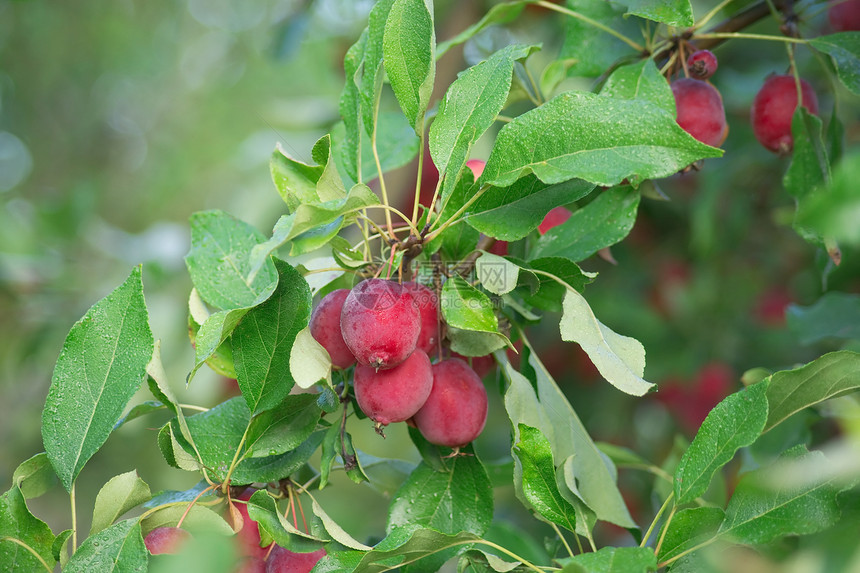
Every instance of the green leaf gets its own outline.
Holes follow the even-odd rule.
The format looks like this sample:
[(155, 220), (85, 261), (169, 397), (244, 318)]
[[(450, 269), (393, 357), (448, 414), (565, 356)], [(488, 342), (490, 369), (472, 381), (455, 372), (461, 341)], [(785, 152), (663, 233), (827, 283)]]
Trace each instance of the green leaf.
[(507, 343), (507, 338), (498, 331), (498, 320), (493, 309), (493, 303), (485, 294), (473, 287), (458, 275), (450, 278), (444, 283), (441, 294), (440, 305), (446, 323), (452, 327), (466, 330), (490, 333)]
[(316, 203), (320, 201), (316, 189), (317, 183), (322, 175), (325, 168), (323, 165), (309, 165), (291, 157), (278, 143), (275, 150), (272, 154), (270, 162), (270, 168), (272, 179), (280, 195), (292, 212), (300, 205), (306, 203)]
[(270, 256), (275, 250), (292, 241), (290, 255), (293, 256), (311, 251), (324, 245), (334, 237), (346, 221), (349, 216), (364, 207), (379, 204), (378, 198), (366, 185), (356, 184), (345, 198), (322, 203), (301, 205), (291, 214), (282, 216), (275, 224), (271, 238), (254, 247), (250, 252), (249, 267), (249, 274), (258, 273), (261, 268), (267, 268)]
[(120, 419), (114, 427), (114, 430), (129, 422), (153, 412), (167, 409), (166, 405), (158, 401), (153, 401), (149, 400), (135, 405)]
[(470, 154), (471, 147), (493, 123), (505, 104), (510, 87), (514, 61), (528, 56), (534, 48), (520, 45), (511, 45), (495, 53), (488, 59), (466, 70), (451, 84), (439, 105), (438, 113), (429, 131), (429, 147), (435, 165), (444, 179), (442, 196), (446, 197), (453, 188)]
[(566, 77), (571, 67), (575, 66), (579, 62), (575, 59), (561, 59), (554, 60), (548, 64), (542, 73), (539, 84), (541, 93), (548, 97), (552, 96), (558, 86)]
[(136, 471), (132, 471), (113, 477), (102, 487), (97, 496), (95, 502), (91, 527), (89, 535), (92, 536), (109, 527), (124, 513), (148, 501), (151, 497), (149, 486), (139, 477)]
[(463, 216), (468, 224), (484, 234), (503, 240), (512, 241), (523, 238), (538, 227), (548, 212), (555, 207), (573, 202), (587, 195), (594, 189), (594, 185), (583, 180), (575, 179), (552, 185), (543, 183), (535, 175), (529, 175), (520, 179), (508, 187), (491, 187), (478, 198)]
[(724, 513), (722, 509), (717, 507), (696, 507), (679, 511), (675, 514), (663, 539), (658, 558), (662, 562), (674, 557), (690, 549), (711, 538), (715, 535), (724, 519)]
[(511, 291), (516, 287), (518, 283), (520, 267), (503, 257), (491, 253), (483, 252), (479, 258), (475, 261), (475, 268), (478, 279), (484, 288), (494, 294), (499, 295), (505, 294)]
[(383, 81), (384, 37), (387, 22), (394, 0), (379, 0), (370, 12), (367, 29), (368, 35), (364, 54), (363, 63), (356, 77), (356, 82), (362, 97), (362, 114), (364, 127), (369, 136), (378, 129), (374, 119), (375, 112), (379, 105), (379, 99)]
[(830, 56), (836, 68), (838, 77), (845, 87), (855, 94), (860, 95), (860, 33), (852, 31), (833, 34), (810, 39), (808, 43), (818, 50)]
[(308, 389), (318, 382), (324, 380), (331, 386), (331, 370), (332, 366), (330, 357), (325, 348), (314, 339), (308, 327), (298, 331), (290, 352), (289, 368), (296, 385), (303, 389)]
[[(340, 162), (346, 174), (354, 181), (361, 180), (358, 176), (361, 160), (362, 127), (361, 112), (361, 95), (356, 80), (357, 74), (362, 65), (367, 47), (368, 32), (366, 28), (358, 40), (350, 47), (344, 57), (344, 67), (345, 83), (339, 101), (339, 111), (343, 120), (342, 124), (338, 124), (332, 131)], [(338, 131), (342, 126), (342, 132)]]
[(69, 491), (81, 469), (106, 440), (144, 378), (146, 366), (153, 354), (153, 338), (149, 327), (141, 277), (141, 269), (138, 265), (124, 283), (88, 310), (84, 317), (71, 328), (56, 364), (42, 417), (42, 434), (46, 452), (65, 488)]
[(396, 568), (397, 565), (411, 563), (430, 555), (447, 550), (467, 546), (481, 538), (469, 532), (462, 532), (455, 535), (450, 535), (427, 529), (403, 528), (390, 532), (386, 538), (376, 545), (373, 551), (366, 552), (355, 568), (353, 573), (380, 573)]
[(233, 483), (247, 484), (255, 482), (265, 482), (278, 481), (290, 476), (305, 466), (321, 444), (324, 434), (324, 430), (317, 430), (295, 449), (280, 455), (246, 459), (240, 463), (233, 475)]
[(365, 553), (364, 551), (349, 550), (347, 551), (329, 551), (314, 567), (316, 573), (352, 573), (355, 569)]
[(185, 260), (193, 283), (202, 298), (208, 303), (220, 309), (232, 309), (250, 306), (260, 299), (265, 299), (275, 286), (277, 275), (273, 264), (267, 260), (260, 262), (263, 267), (252, 280), (248, 279), (251, 269), (249, 258), (253, 248), (266, 239), (257, 229), (225, 213), (217, 210), (196, 213), (190, 217), (191, 233), (191, 248)]
[(603, 248), (613, 245), (627, 236), (635, 223), (640, 197), (639, 193), (628, 186), (619, 186), (602, 192), (591, 202), (574, 212), (567, 221), (549, 230), (537, 241), (533, 253), (534, 257), (560, 256), (575, 262), (581, 261)]
[[(377, 115), (376, 129), (377, 147), (381, 170), (385, 173), (408, 164), (416, 157), (420, 147), (420, 141), (404, 116), (399, 110), (395, 111), (380, 110)], [(369, 181), (377, 177), (377, 167), (370, 138), (365, 136), (361, 138), (360, 158), (361, 162), (362, 181)], [(347, 149), (346, 133), (342, 124), (338, 124), (333, 128), (332, 135), (334, 143), (335, 152), (342, 156), (351, 150)], [(356, 175), (348, 170), (347, 175), (352, 182), (357, 182)], [(354, 161), (359, 161), (357, 155)]]
[(341, 424), (337, 423), (333, 423), (326, 431), (321, 445), (319, 466), (320, 478), (318, 488), (322, 489), (328, 485), (332, 467), (335, 459), (339, 454), (341, 444), (340, 433)]
[[(201, 480), (188, 489), (182, 490), (169, 489), (160, 491), (153, 496), (154, 497), (142, 505), (148, 509), (177, 501), (191, 501), (207, 489), (210, 490), (201, 497), (201, 501), (206, 501), (214, 499), (215, 493), (209, 486), (206, 480)], [(146, 532), (146, 526), (142, 529)]]
[(59, 561), (61, 569), (65, 567), (66, 563), (68, 562), (69, 556), (67, 547), (68, 543), (71, 539), (73, 533), (71, 529), (67, 529), (58, 534), (53, 543), (51, 548), (53, 556), (56, 561)]
[(52, 488), (57, 481), (57, 476), (46, 453), (42, 452), (21, 463), (14, 471), (12, 477), (12, 485), (20, 488), (21, 492), (25, 499), (31, 499), (39, 497)]
[(276, 407), (288, 395), (294, 383), (290, 368), (291, 349), (297, 334), (308, 325), (312, 301), (309, 285), (294, 267), (276, 258), (274, 262), (279, 277), (277, 287), (268, 300), (248, 311), (232, 333), (232, 346), (238, 384), (251, 412), (255, 414)]
[(521, 0), (493, 5), (487, 13), (477, 22), (453, 38), (438, 44), (436, 52), (436, 58), (439, 59), (451, 48), (464, 43), (488, 27), (497, 24), (504, 24), (512, 22), (516, 20), (528, 4), (533, 3), (533, 0)]
[[(224, 480), (250, 420), (250, 412), (244, 400), (238, 397), (226, 401), (205, 412), (187, 418), (188, 426), (197, 445), (202, 463), (211, 470), (214, 479)], [(304, 465), (322, 441), (324, 431), (316, 431), (295, 449), (280, 455), (242, 459), (232, 475), (232, 483), (237, 484), (276, 481), (287, 477)], [(191, 450), (179, 435), (180, 444), (185, 451)], [(176, 421), (172, 420), (170, 424), (176, 438)]]
[(316, 185), (316, 194), (319, 200), (315, 203), (323, 203), (331, 201), (337, 201), (343, 199), (347, 194), (339, 174), (335, 163), (332, 158), (332, 153), (331, 134), (326, 134), (317, 141), (312, 150), (312, 156), (317, 163), (324, 166), (323, 171)]
[(684, 454), (674, 474), (674, 490), (677, 504), (689, 503), (706, 492), (709, 486), (714, 473), (731, 460), (738, 449), (752, 444), (761, 434), (768, 416), (767, 382), (763, 381), (732, 394), (727, 397), (714, 407), (705, 419), (690, 446)]
[[(207, 411), (186, 418), (188, 428), (197, 446), (201, 463), (213, 471), (215, 479), (223, 481), (250, 420), (250, 411), (242, 398), (238, 397), (224, 402)], [(174, 418), (170, 423), (175, 439), (180, 440), (178, 424)], [(189, 454), (194, 452), (185, 446), (181, 439), (180, 443)]]
[(160, 450), (167, 463), (172, 467), (189, 471), (200, 471), (202, 468), (199, 461), (200, 457), (198, 454), (189, 454), (185, 450), (194, 451), (194, 448), (190, 445), (184, 446), (189, 443), (183, 438), (183, 444), (181, 444), (174, 433), (174, 426), (169, 422), (158, 431), (157, 442)]
[(568, 559), (561, 560), (565, 565), (560, 573), (645, 573), (657, 570), (657, 560), (653, 550), (648, 547), (604, 547), (597, 551), (578, 555)]
[(834, 164), (842, 159), (844, 153), (845, 137), (845, 126), (839, 118), (836, 112), (836, 107), (834, 102), (834, 109), (827, 127), (826, 140), (831, 163)]
[(652, 464), (635, 452), (627, 448), (606, 442), (597, 442), (596, 445), (602, 453), (606, 455), (614, 464), (618, 466), (649, 467), (654, 466)]
[[(501, 573), (507, 573), (517, 568), (522, 563), (519, 561), (510, 562), (502, 559), (486, 550), (479, 549), (469, 551), (461, 556), (458, 565), (458, 571), (495, 571)], [(511, 558), (506, 555), (505, 558)]]
[(619, 0), (619, 4), (627, 7), (627, 14), (633, 14), (656, 22), (678, 27), (691, 27), (695, 22), (690, 0)]
[(348, 433), (344, 433), (342, 443), (342, 454), (346, 455), (344, 462), (344, 468), (349, 478), (353, 483), (358, 484), (368, 481), (368, 477), (364, 473), (360, 459), (352, 443), (352, 436)]
[(506, 410), (513, 426), (522, 423), (538, 429), (550, 442), (554, 460), (558, 460), (560, 465), (567, 465), (568, 475), (555, 476), (562, 494), (570, 503), (575, 499), (580, 500), (595, 512), (598, 518), (628, 528), (636, 527), (616, 486), (617, 473), (612, 462), (600, 452), (564, 394), (535, 354), (531, 351), (528, 355), (528, 362), (534, 372), (535, 386), (506, 361), (502, 370), (510, 385), (504, 396)]
[(311, 552), (319, 549), (321, 543), (329, 540), (302, 532), (294, 527), (279, 510), (274, 499), (266, 491), (256, 491), (249, 500), (247, 506), (249, 517), (253, 520), (258, 522), (261, 529), (267, 532), (274, 540), (280, 546), (296, 552)]
[(64, 569), (64, 573), (91, 573), (97, 571), (101, 573), (122, 572), (143, 572), (147, 571), (149, 553), (146, 548), (141, 533), (141, 528), (139, 519), (129, 519), (120, 522), (98, 533), (87, 538), (75, 552)]
[(562, 526), (571, 531), (576, 531), (576, 513), (574, 508), (561, 494), (556, 483), (556, 469), (549, 440), (536, 428), (521, 423), (517, 425), (512, 451), (516, 464), (520, 467), (515, 470), (521, 476), (522, 482), (521, 488), (525, 498), (538, 514), (548, 521)]
[(792, 118), (792, 133), (794, 142), (791, 163), (783, 179), (783, 184), (786, 190), (797, 199), (801, 199), (806, 195), (827, 182), (831, 176), (829, 163), (822, 136), (822, 121), (816, 116), (809, 113), (805, 107), (798, 107), (795, 111)]
[(225, 536), (232, 536), (234, 533), (232, 528), (220, 514), (207, 507), (196, 503), (190, 506), (191, 500), (186, 502), (157, 508), (141, 520), (141, 530), (144, 535), (159, 527), (176, 527), (180, 519), (184, 519), (182, 523), (182, 528), (197, 534), (201, 532), (209, 532)]
[[(214, 499), (215, 493), (209, 486), (205, 480), (202, 480), (187, 490), (163, 490), (157, 493), (147, 502), (143, 504), (144, 508), (150, 509), (158, 506), (175, 502), (190, 502), (199, 496), (207, 487), (209, 491), (201, 497), (201, 501), (206, 501)], [(142, 530), (147, 531), (144, 525)]]
[(261, 457), (278, 455), (294, 449), (306, 440), (314, 430), (320, 418), (321, 410), (316, 402), (317, 395), (312, 394), (287, 395), (277, 406), (254, 416), (249, 427), (247, 441), (248, 457)]
[[(576, 18), (564, 16), (565, 38), (558, 59), (574, 59), (578, 63), (569, 71), (576, 76), (597, 77), (612, 67), (622, 57), (632, 55), (632, 49), (620, 40), (604, 32), (590, 23)], [(566, 0), (567, 8), (608, 27), (629, 35), (632, 32), (638, 34), (638, 27), (632, 22), (623, 22), (611, 3), (604, 0)]]
[[(208, 317), (198, 330), (194, 340), (195, 348), (195, 365), (187, 377), (187, 382), (190, 382), (200, 367), (211, 362), (216, 354), (223, 353), (225, 348), (230, 348), (230, 360), (233, 361), (232, 348), (228, 340), (236, 327), (248, 312), (258, 304), (263, 302), (270, 296), (273, 290), (266, 292), (251, 305), (234, 309), (215, 312)], [(235, 376), (235, 362), (233, 366)], [(272, 287), (277, 286), (273, 283)]]
[(628, 65), (622, 66), (613, 71), (600, 91), (600, 95), (614, 98), (629, 99), (641, 99), (649, 102), (663, 109), (668, 113), (674, 116), (676, 114), (675, 101), (671, 88), (665, 77), (660, 73), (652, 59), (647, 59)]
[(611, 98), (585, 92), (565, 92), (539, 107), (520, 115), (501, 129), (479, 183), (500, 186), (509, 186), (521, 177), (533, 172), (543, 183), (555, 183), (578, 178), (603, 186), (615, 186), (627, 178), (635, 187), (644, 179), (666, 177), (703, 158), (721, 156), (722, 151), (699, 143), (683, 130), (666, 110), (644, 100)]
[(385, 68), (389, 81), (402, 110), (417, 134), (422, 134), (424, 127), (424, 116), (433, 87), (435, 76), (435, 36), (432, 3), (428, 0), (395, 0), (390, 10), (385, 26), (383, 42), (383, 51)]
[(152, 358), (146, 368), (148, 378), (147, 382), (151, 393), (163, 404), (169, 408), (174, 414), (182, 436), (194, 448), (194, 443), (187, 425), (184, 414), (175, 395), (168, 384), (167, 377), (161, 359), (161, 340), (155, 342)]
[(807, 194), (799, 205), (795, 224), (810, 229), (825, 237), (831, 237), (837, 241), (855, 245), (860, 244), (860, 226), (857, 222), (860, 211), (860, 187), (856, 184), (860, 177), (860, 151), (846, 155), (834, 169), (831, 184), (813, 193)]
[(314, 498), (312, 501), (312, 511), (321, 521), (326, 531), (332, 539), (345, 546), (354, 549), (365, 551), (371, 550), (372, 548), (364, 544), (357, 541), (344, 530), (332, 519), (328, 515)]
[(204, 572), (209, 573), (235, 573), (238, 556), (238, 544), (221, 534), (204, 531), (197, 532), (183, 544), (181, 551), (176, 554), (163, 554), (153, 558), (148, 573)]
[(803, 306), (792, 304), (786, 309), (786, 319), (788, 328), (795, 336), (801, 344), (808, 345), (830, 338), (841, 339), (860, 339), (860, 295), (833, 291), (826, 293), (811, 306)]
[(582, 347), (603, 377), (619, 390), (632, 395), (641, 396), (648, 392), (655, 385), (643, 379), (645, 363), (645, 350), (638, 340), (618, 334), (601, 323), (596, 317), (585, 299), (576, 290), (568, 289), (563, 300), (563, 313), (560, 323), (561, 340), (576, 342)]
[[(0, 497), (0, 562), (3, 566), (3, 570), (12, 573), (28, 573), (45, 570), (40, 559), (52, 568), (56, 561), (52, 552), (54, 537), (48, 525), (32, 515), (27, 507), (24, 496), (18, 486), (14, 486)], [(38, 554), (39, 558), (21, 545), (11, 540), (14, 539), (25, 544)]]
[(471, 330), (464, 330), (448, 325), (446, 335), (449, 341), (451, 350), (466, 357), (472, 357), (485, 356), (506, 346), (506, 340), (500, 336), (493, 333), (480, 332)]
[(770, 377), (767, 389), (767, 399), (769, 410), (766, 424), (761, 432), (766, 432), (798, 411), (828, 399), (856, 391), (860, 388), (860, 354), (846, 350), (826, 354), (810, 363), (793, 370), (776, 372)]
[[(773, 466), (748, 473), (740, 480), (726, 509), (725, 518), (718, 533), (742, 544), (763, 544), (786, 535), (803, 535), (821, 531), (835, 525), (841, 515), (836, 497), (839, 490), (827, 477), (830, 463), (821, 452), (806, 453), (796, 457), (790, 451)], [(802, 480), (797, 479), (797, 464), (802, 464), (805, 474)]]
[(389, 533), (396, 529), (407, 526), (419, 526), (433, 529), (442, 533), (452, 534), (464, 531), (480, 535), (486, 532), (493, 517), (493, 489), (482, 463), (474, 455), (454, 457), (446, 460), (443, 468), (434, 468), (422, 462), (416, 467), (394, 496), (390, 504), (386, 529)]
[[(563, 257), (548, 257), (531, 260), (528, 264), (528, 268), (550, 274), (575, 290), (580, 291), (596, 277), (596, 273), (586, 273), (575, 263)], [(524, 299), (530, 304), (544, 310), (560, 311), (568, 288), (553, 278), (545, 275), (534, 273), (538, 280), (537, 289), (535, 293), (528, 292), (524, 294)]]

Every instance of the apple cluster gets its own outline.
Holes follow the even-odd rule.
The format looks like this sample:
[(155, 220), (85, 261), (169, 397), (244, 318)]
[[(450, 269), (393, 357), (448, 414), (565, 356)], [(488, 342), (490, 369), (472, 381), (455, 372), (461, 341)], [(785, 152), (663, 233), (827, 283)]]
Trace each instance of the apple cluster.
[[(324, 547), (312, 552), (302, 553), (294, 552), (273, 543), (261, 548), (261, 537), (258, 523), (250, 518), (246, 503), (234, 503), (241, 520), (230, 518), (237, 532), (238, 551), (242, 558), (236, 573), (309, 573), (320, 559), (326, 555)], [(158, 527), (149, 532), (144, 539), (145, 546), (152, 555), (177, 553), (192, 534), (179, 527)], [(235, 499), (246, 502), (256, 490), (248, 488)]]
[(329, 353), (334, 367), (346, 369), (354, 365), (353, 388), (356, 401), (361, 410), (376, 423), (378, 430), (391, 423), (406, 422), (414, 425), (430, 443), (458, 449), (474, 440), (482, 432), (487, 416), (487, 394), (480, 377), (465, 361), (452, 357), (431, 364), (430, 355), (439, 353), (441, 341), (441, 323), (437, 294), (424, 285), (412, 281), (401, 283), (391, 280), (372, 278), (360, 283), (351, 290), (341, 289), (328, 293), (313, 310), (309, 326), (311, 334)]
[[(707, 50), (700, 50), (691, 54), (686, 61), (685, 69), (689, 76), (674, 80), (671, 87), (675, 99), (677, 122), (682, 128), (699, 141), (712, 146), (720, 146), (725, 140), (729, 131), (722, 99), (719, 92), (708, 80), (718, 68), (718, 62), (714, 54)], [(818, 103), (816, 94), (809, 82), (791, 75), (770, 75), (758, 92), (751, 107), (750, 120), (755, 138), (768, 150), (781, 154), (790, 153), (793, 147), (791, 128), (792, 117), (799, 103), (813, 114), (818, 114)]]

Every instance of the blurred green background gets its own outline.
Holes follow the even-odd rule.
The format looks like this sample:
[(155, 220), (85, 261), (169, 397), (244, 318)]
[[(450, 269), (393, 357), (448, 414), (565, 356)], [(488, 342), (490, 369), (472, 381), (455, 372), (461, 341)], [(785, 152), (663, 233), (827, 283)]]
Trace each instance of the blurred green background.
[[(269, 180), (268, 159), (277, 141), (294, 157), (309, 161), (312, 143), (336, 122), (344, 53), (363, 28), (372, 2), (365, 0), (186, 0), (0, 1), (0, 450), (0, 479), (4, 491), (17, 464), (41, 450), (40, 414), (56, 357), (71, 325), (97, 300), (123, 281), (134, 264), (143, 263), (147, 302), (171, 382), (180, 391), (193, 359), (186, 331), (186, 299), (191, 286), (182, 259), (188, 248), (187, 218), (193, 211), (221, 208), (267, 232), (285, 208)], [(723, 94), (730, 127), (725, 159), (709, 161), (700, 170), (659, 182), (671, 202), (646, 200), (631, 237), (612, 250), (617, 266), (596, 257), (582, 266), (601, 275), (585, 293), (599, 318), (616, 331), (641, 339), (649, 354), (645, 377), (673, 389), (660, 398), (632, 399), (599, 382), (582, 354), (559, 342), (555, 316), (530, 330), (547, 363), (595, 438), (633, 447), (659, 464), (670, 452), (676, 432), (690, 436), (698, 416), (740, 385), (740, 374), (752, 367), (786, 368), (847, 344), (833, 339), (805, 347), (785, 325), (783, 313), (788, 303), (812, 304), (826, 288), (860, 293), (859, 252), (846, 250), (841, 268), (830, 270), (825, 257), (791, 230), (793, 202), (780, 186), (788, 161), (767, 152), (751, 137), (748, 108), (765, 75), (788, 67), (782, 45), (738, 42), (716, 49), (721, 68), (712, 80)], [(154, 439), (162, 419), (144, 418), (120, 429), (90, 463), (79, 481), (79, 506), (84, 526), (97, 489), (113, 475), (136, 468), (154, 490), (190, 488), (197, 476), (167, 468)], [(544, 50), (529, 65), (537, 71), (557, 55), (564, 28), (563, 16), (538, 10), (526, 13), (510, 32), (521, 41), (543, 42)], [(385, 523), (381, 497), (364, 493), (330, 513), (347, 526), (380, 534)], [(436, 1), (437, 38), (447, 39), (478, 19), (494, 1)], [(402, 427), (381, 443), (367, 424), (355, 424), (356, 446), (377, 456), (416, 458)], [(506, 456), (508, 427), (498, 399), (476, 450), (488, 461)], [(31, 502), (31, 508), (57, 531), (69, 526), (67, 496), (59, 489)], [(214, 373), (203, 371), (182, 398), (207, 407), (223, 399), (229, 388)], [(809, 52), (800, 49), (797, 60), (805, 76), (818, 88), (822, 117), (834, 110), (833, 88)], [(858, 101), (839, 91), (839, 109), (849, 146), (859, 142)], [(435, 98), (466, 64), (459, 48), (440, 61)], [(649, 518), (653, 509), (642, 477), (624, 483), (642, 516)], [(393, 174), (391, 188), (409, 189), (413, 165)], [(820, 13), (803, 31), (811, 36), (826, 31)], [(776, 34), (776, 25), (766, 21), (751, 31)], [(831, 435), (825, 414), (819, 414), (822, 440)], [(490, 150), (487, 137), (474, 152), (485, 160)], [(585, 80), (569, 80), (564, 87), (590, 87)]]

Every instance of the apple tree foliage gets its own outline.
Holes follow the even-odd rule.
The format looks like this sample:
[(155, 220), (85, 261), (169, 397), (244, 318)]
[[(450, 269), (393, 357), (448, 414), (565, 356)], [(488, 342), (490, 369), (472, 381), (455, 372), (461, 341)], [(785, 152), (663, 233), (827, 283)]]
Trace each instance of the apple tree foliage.
[[(589, 305), (587, 289), (601, 289), (600, 279), (577, 264), (627, 237), (641, 203), (660, 197), (655, 182), (692, 167), (704, 169), (724, 151), (700, 143), (677, 126), (673, 96), (664, 73), (679, 49), (705, 42), (761, 40), (713, 26), (714, 12), (695, 14), (690, 2), (571, 0), (561, 4), (523, 0), (500, 3), (454, 38), (437, 38), (432, 0), (379, 0), (343, 62), (346, 80), (339, 103), (341, 119), (313, 148), (309, 165), (276, 148), (270, 163), (275, 188), (284, 201), (283, 214), (269, 234), (217, 209), (193, 215), (187, 267), (193, 283), (187, 323), (196, 355), (186, 383), (204, 366), (237, 380), (241, 395), (201, 411), (184, 407), (160, 365), (160, 343), (150, 329), (141, 266), (73, 325), (58, 357), (42, 417), (44, 451), (21, 464), (0, 501), (0, 562), (4, 571), (144, 571), (151, 559), (141, 537), (156, 527), (182, 522), (202, 538), (233, 535), (225, 510), (234, 488), (256, 487), (247, 509), (266, 539), (296, 552), (328, 551), (313, 571), (430, 571), (453, 559), (463, 571), (702, 571), (736, 545), (755, 548), (837, 526), (847, 499), (856, 499), (857, 475), (801, 444), (784, 442), (767, 463), (745, 472), (724, 504), (708, 497), (709, 489), (728, 463), (797, 413), (860, 388), (860, 353), (838, 350), (796, 367), (759, 375), (716, 405), (671, 466), (660, 468), (629, 450), (595, 442), (535, 351), (524, 328), (538, 317), (559, 317), (559, 337), (585, 351), (607, 383), (636, 398), (661, 389), (647, 378), (643, 344), (604, 325)], [(422, 459), (418, 464), (368, 457), (350, 435), (350, 425), (365, 422), (350, 395), (350, 372), (332, 371), (328, 356), (306, 329), (314, 298), (374, 275), (402, 278), (434, 268), (449, 347), (464, 356), (493, 355), (498, 366), (500, 402), (510, 430), (509, 457), (489, 465), (472, 446), (454, 454), (409, 432)], [(842, 149), (840, 121), (799, 111), (793, 117), (794, 152), (787, 162), (783, 188), (796, 202), (795, 228), (810, 244), (838, 261), (838, 246), (860, 244), (860, 149)], [(201, 483), (190, 491), (154, 492), (132, 470), (105, 483), (94, 505), (92, 530), (54, 532), (26, 506), (58, 480), (71, 495), (85, 466), (118, 426), (158, 410), (172, 416), (156, 435), (167, 465), (199, 474)], [(438, 58), (488, 29), (513, 23), (526, 8), (547, 10), (568, 22), (560, 53), (539, 74), (529, 62), (541, 45), (483, 45), (486, 56), (444, 87), (435, 82)], [(375, 539), (354, 539), (313, 496), (339, 471), (358, 484), (395, 480), (385, 528)], [(484, 537), (494, 522), (494, 488), (511, 487), (526, 511), (555, 531), (541, 561)], [(845, 32), (808, 39), (789, 38), (791, 50), (812, 50), (838, 86), (837, 99), (860, 95), (860, 32)], [(814, 340), (835, 336), (859, 338), (857, 299), (832, 291), (812, 307), (794, 307), (788, 323)], [(423, 155), (424, 148), (440, 173), (432, 198), (404, 213), (390, 204), (384, 174)], [(646, 468), (668, 484), (646, 522), (635, 522), (617, 485), (618, 467)], [(296, 257), (321, 252), (337, 270), (328, 284), (318, 284)], [(627, 547), (600, 546), (593, 533), (598, 521), (628, 529), (634, 541)], [(485, 168), (476, 180), (466, 164), (474, 145), (489, 132), (496, 133)], [(535, 230), (549, 211), (561, 205), (574, 211), (569, 220), (542, 235)], [(567, 76), (594, 78), (589, 90), (560, 89)], [(153, 399), (131, 406), (131, 397), (144, 386)], [(508, 254), (489, 253), (494, 241), (508, 241)], [(509, 358), (515, 341), (522, 341), (517, 367)], [(302, 525), (294, 517), (300, 498), (305, 501)], [(644, 39), (631, 39), (630, 31), (642, 28)]]

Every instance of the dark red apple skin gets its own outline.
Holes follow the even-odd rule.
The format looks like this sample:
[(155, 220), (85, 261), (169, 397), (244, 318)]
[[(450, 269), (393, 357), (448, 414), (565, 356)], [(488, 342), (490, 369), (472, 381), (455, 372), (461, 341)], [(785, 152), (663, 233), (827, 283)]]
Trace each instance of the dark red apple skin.
[(832, 3), (828, 11), (828, 19), (833, 30), (837, 32), (860, 31), (860, 0), (848, 0), (848, 1), (837, 3)]
[(239, 564), (239, 568), (237, 569), (237, 573), (266, 573), (266, 563), (261, 557), (245, 557)]
[(314, 567), (318, 561), (326, 555), (326, 550), (322, 548), (316, 551), (309, 553), (296, 553), (283, 548), (279, 546), (275, 546), (266, 562), (266, 573), (309, 573)]
[(158, 527), (149, 532), (144, 539), (144, 543), (149, 552), (154, 555), (161, 554), (173, 554), (178, 552), (183, 544), (191, 537), (190, 533), (183, 529), (176, 527)]
[(564, 207), (559, 206), (554, 208), (548, 212), (541, 223), (538, 228), (540, 235), (544, 235), (549, 230), (567, 221), (573, 213)]
[(413, 281), (402, 283), (412, 295), (413, 299), (419, 310), (420, 318), (420, 331), (416, 345), (416, 349), (422, 350), (430, 356), (437, 351), (440, 338), (440, 323), (438, 298), (435, 292), (429, 288)]
[(385, 425), (406, 420), (414, 415), (425, 402), (430, 393), (433, 383), (433, 375), (429, 358), (423, 350), (416, 349), (404, 362), (393, 368), (385, 370), (378, 370), (361, 364), (356, 367), (354, 375), (354, 393), (359, 406), (366, 415), (378, 423)]
[(341, 329), (345, 343), (355, 357), (358, 363), (378, 369), (388, 369), (400, 364), (415, 350), (420, 330), (420, 312), (410, 292), (400, 284), (393, 281), (378, 279), (367, 279), (352, 289), (344, 302), (341, 317)]
[(722, 99), (718, 91), (710, 83), (690, 78), (682, 78), (672, 82), (671, 86), (676, 103), (677, 123), (692, 136), (703, 143), (713, 146), (720, 146), (727, 135), (728, 131)]
[(708, 50), (698, 50), (690, 55), (686, 63), (690, 74), (694, 79), (704, 80), (712, 76), (716, 71), (718, 67), (718, 62), (716, 56)]
[(461, 447), (472, 441), (479, 436), (486, 422), (488, 405), (487, 394), (479, 376), (463, 360), (452, 358), (433, 365), (433, 387), (426, 402), (412, 418), (421, 433), (431, 443), (452, 448)]
[[(792, 117), (797, 106), (797, 91), (794, 77), (790, 75), (773, 75), (766, 80), (754, 99), (751, 109), (751, 122), (755, 137), (768, 150), (782, 154), (790, 152), (794, 146), (791, 128)], [(802, 105), (812, 114), (818, 114), (818, 101), (815, 92), (809, 83), (801, 78)]]
[(495, 370), (496, 364), (494, 357), (490, 354), (482, 356), (472, 357), (467, 357), (454, 352), (451, 353), (452, 358), (458, 358), (469, 364), (479, 377), (483, 379), (486, 375)]
[(508, 255), (508, 242), (504, 241), (496, 240), (492, 245), (487, 252), (500, 256), (504, 256)]
[(309, 324), (310, 333), (316, 341), (326, 349), (331, 358), (333, 366), (344, 369), (355, 363), (356, 359), (344, 341), (340, 325), (340, 321), (343, 304), (350, 292), (348, 289), (338, 289), (327, 294), (312, 312)]

